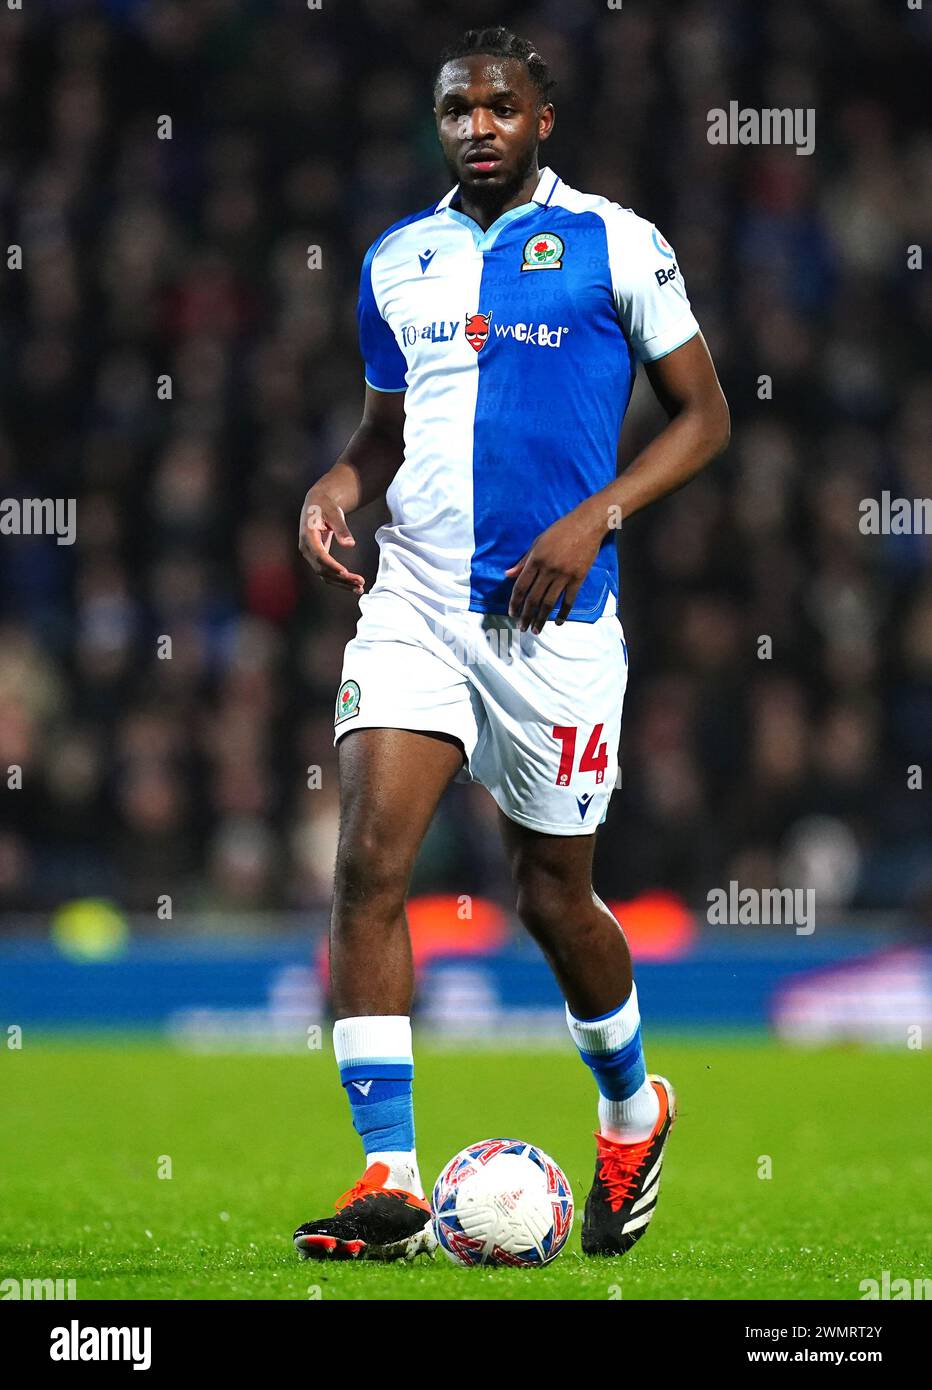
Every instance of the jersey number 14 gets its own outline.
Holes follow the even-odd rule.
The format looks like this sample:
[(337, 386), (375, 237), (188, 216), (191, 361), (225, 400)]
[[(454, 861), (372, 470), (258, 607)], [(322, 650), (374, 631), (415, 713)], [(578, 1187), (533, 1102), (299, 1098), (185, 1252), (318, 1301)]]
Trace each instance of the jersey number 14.
[[(594, 726), (579, 761), (578, 771), (582, 773), (595, 771), (596, 783), (601, 784), (604, 780), (604, 773), (608, 763), (607, 743), (599, 743), (604, 725), (601, 723)], [(562, 747), (556, 782), (557, 786), (568, 786), (573, 772), (578, 730), (578, 726), (554, 726), (552, 732), (554, 737), (560, 740)]]

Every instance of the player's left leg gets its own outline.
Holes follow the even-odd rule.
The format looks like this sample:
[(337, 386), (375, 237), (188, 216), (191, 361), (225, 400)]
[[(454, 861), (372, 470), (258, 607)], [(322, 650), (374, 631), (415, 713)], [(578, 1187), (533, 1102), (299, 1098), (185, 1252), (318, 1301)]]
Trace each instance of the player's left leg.
[(583, 1060), (593, 1073), (599, 1089), (596, 1175), (586, 1205), (582, 1237), (583, 1251), (588, 1254), (623, 1254), (642, 1236), (656, 1208), (664, 1148), (675, 1114), (675, 1100), (669, 1081), (646, 1073), (630, 953), (619, 923), (593, 891), (591, 874), (595, 835), (551, 835), (528, 828), (500, 813), (503, 839), (516, 884), (518, 914), (547, 957), (566, 1000), (568, 1027)]

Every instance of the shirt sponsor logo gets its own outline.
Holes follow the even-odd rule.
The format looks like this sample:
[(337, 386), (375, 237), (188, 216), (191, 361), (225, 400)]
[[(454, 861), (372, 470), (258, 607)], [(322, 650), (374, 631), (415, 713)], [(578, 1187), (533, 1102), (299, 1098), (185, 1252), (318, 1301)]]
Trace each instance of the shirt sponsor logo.
[(484, 346), (488, 338), (490, 322), (492, 317), (492, 310), (487, 315), (480, 312), (466, 316), (465, 336), (470, 345), (478, 353)]
[(565, 326), (551, 327), (545, 323), (536, 324), (519, 323), (515, 324), (497, 324), (494, 330), (497, 337), (511, 338), (529, 346), (533, 345), (552, 348), (559, 347), (565, 334), (569, 333), (569, 328)]
[[(569, 330), (566, 326), (551, 326), (546, 323), (492, 323), (493, 311), (466, 315), (464, 333), (466, 340), (476, 353), (480, 352), (492, 334), (495, 338), (511, 339), (524, 345), (551, 348), (559, 347)], [(422, 325), (410, 324), (402, 326), (399, 335), (403, 347), (413, 348), (419, 341), (435, 344), (448, 344), (456, 338), (461, 323), (454, 320), (441, 320)]]
[(459, 322), (454, 320), (436, 321), (422, 325), (407, 324), (401, 328), (400, 335), (403, 345), (409, 347), (413, 346), (420, 340), (436, 343), (447, 343), (453, 340), (460, 326)]

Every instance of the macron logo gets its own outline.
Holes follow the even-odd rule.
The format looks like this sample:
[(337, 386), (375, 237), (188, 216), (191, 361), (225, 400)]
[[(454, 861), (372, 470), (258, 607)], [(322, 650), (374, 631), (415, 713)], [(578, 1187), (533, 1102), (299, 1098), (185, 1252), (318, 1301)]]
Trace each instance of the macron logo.
[(436, 253), (436, 248), (432, 250), (427, 250), (419, 254), (419, 260), (422, 275), (425, 273)]
[(350, 1083), (365, 1097), (368, 1097), (373, 1081), (369, 1080), (365, 1082), (354, 1081)]
[(577, 803), (580, 813), (581, 819), (585, 819), (585, 817), (592, 799), (592, 793), (588, 793), (581, 797), (577, 797)]

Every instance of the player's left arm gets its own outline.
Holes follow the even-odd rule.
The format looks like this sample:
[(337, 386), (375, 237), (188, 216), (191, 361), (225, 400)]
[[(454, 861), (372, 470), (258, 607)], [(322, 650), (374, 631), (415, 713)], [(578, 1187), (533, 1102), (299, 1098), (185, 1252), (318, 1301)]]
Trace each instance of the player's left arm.
[(730, 415), (704, 336), (698, 331), (688, 342), (660, 358), (644, 364), (646, 375), (668, 418), (668, 424), (613, 483), (587, 500), (582, 507), (591, 514), (593, 525), (601, 525), (603, 537), (615, 517), (624, 520), (651, 503), (683, 486), (726, 448), (730, 438)]
[(683, 281), (670, 246), (650, 224), (620, 217), (608, 227), (614, 238), (614, 288), (620, 321), (667, 416), (668, 424), (619, 477), (568, 513), (539, 536), (530, 551), (505, 574), (516, 576), (509, 611), (522, 629), (540, 632), (549, 612), (560, 602), (556, 623), (565, 622), (608, 531), (644, 507), (684, 485), (726, 448), (730, 437), (729, 412), (707, 345), (691, 312)]

